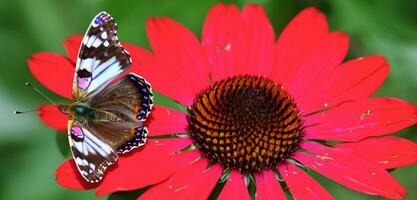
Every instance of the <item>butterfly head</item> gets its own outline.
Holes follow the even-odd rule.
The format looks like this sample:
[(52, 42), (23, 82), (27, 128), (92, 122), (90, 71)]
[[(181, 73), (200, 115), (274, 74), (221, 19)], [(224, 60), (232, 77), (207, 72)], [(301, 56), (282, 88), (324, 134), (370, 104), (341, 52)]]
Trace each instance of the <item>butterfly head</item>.
[(71, 115), (71, 109), (70, 107), (72, 106), (65, 104), (61, 104), (57, 106), (60, 112), (66, 115)]

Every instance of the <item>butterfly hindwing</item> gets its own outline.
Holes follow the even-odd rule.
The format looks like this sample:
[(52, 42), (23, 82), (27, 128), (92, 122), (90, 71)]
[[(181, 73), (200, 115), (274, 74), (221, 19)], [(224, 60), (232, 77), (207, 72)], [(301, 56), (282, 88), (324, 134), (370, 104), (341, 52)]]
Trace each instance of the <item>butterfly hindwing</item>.
[(107, 139), (113, 148), (119, 153), (125, 153), (137, 147), (144, 145), (146, 141), (147, 131), (146, 127), (144, 127), (143, 121), (147, 118), (152, 108), (153, 102), (153, 96), (150, 85), (141, 77), (135, 74), (131, 73), (114, 83), (110, 85), (101, 92), (100, 95), (96, 96), (91, 99), (91, 106), (99, 110), (110, 112), (123, 119), (121, 122), (108, 122), (92, 121), (93, 125), (97, 128), (98, 132), (102, 137)]
[(147, 135), (147, 130), (143, 123), (148, 116), (152, 108), (153, 102), (153, 97), (150, 85), (141, 77), (135, 74), (128, 74), (123, 78), (103, 89), (100, 94), (92, 97), (90, 101), (91, 107), (102, 113), (111, 113), (117, 116), (117, 120), (98, 119), (82, 122), (72, 119), (69, 120), (68, 131), (69, 141), (73, 157), (80, 173), (88, 182), (97, 182), (101, 180), (107, 167), (115, 163), (119, 154), (127, 153), (133, 149), (142, 146), (146, 143)]
[(119, 154), (127, 153), (128, 152), (135, 148), (142, 146), (146, 143), (147, 137), (148, 132), (146, 127), (138, 126), (128, 122), (124, 122), (120, 123), (113, 122), (107, 123), (97, 121), (92, 123), (94, 127), (100, 135), (100, 136), (104, 138), (107, 143)]
[(83, 178), (89, 182), (99, 182), (102, 178), (105, 171), (108, 166), (114, 164), (118, 158), (117, 154), (113, 148), (108, 144), (98, 135), (96, 131), (87, 124), (81, 123), (70, 118), (68, 125), (68, 135), (70, 146), (73, 156), (74, 160), (79, 171)]
[(105, 12), (101, 12), (93, 19), (82, 41), (77, 60), (73, 86), (73, 99), (77, 101), (89, 96), (93, 96), (99, 92), (115, 78), (129, 68), (131, 64), (131, 59), (129, 53), (123, 48), (118, 40), (116, 32), (117, 26), (112, 17)]

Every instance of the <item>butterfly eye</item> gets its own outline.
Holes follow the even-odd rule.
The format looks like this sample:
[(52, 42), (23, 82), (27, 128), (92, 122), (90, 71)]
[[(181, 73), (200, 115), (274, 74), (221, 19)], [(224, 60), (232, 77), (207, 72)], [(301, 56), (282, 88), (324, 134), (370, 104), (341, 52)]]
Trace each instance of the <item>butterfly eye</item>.
[(76, 108), (75, 106), (75, 111), (74, 109), (75, 113), (79, 114), (83, 114), (84, 112), (84, 108), (82, 107), (77, 106)]
[(91, 118), (94, 117), (94, 111), (92, 109), (82, 106), (75, 106), (74, 109), (74, 113), (80, 116)]

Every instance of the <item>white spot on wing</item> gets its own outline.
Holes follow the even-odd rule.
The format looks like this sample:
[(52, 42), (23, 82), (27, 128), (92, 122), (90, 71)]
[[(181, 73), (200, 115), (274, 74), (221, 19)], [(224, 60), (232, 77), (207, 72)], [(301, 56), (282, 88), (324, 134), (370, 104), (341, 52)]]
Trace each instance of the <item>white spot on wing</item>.
[(89, 165), (92, 170), (95, 170), (96, 167), (97, 166), (92, 163), (89, 164)]
[(107, 40), (107, 36), (108, 38), (107, 32), (103, 32), (101, 35), (101, 38), (105, 40), (106, 38)]
[(97, 39), (93, 42), (92, 46), (96, 48), (97, 48), (102, 44), (102, 40), (101, 39)]
[(81, 161), (83, 166), (88, 166), (89, 164), (87, 160), (86, 159), (82, 159)]
[(75, 161), (77, 164), (82, 164), (82, 162), (81, 158), (77, 157), (76, 156)]
[(87, 175), (88, 177), (88, 173), (86, 171), (82, 170), (81, 169), (81, 174), (86, 177)]
[(81, 60), (80, 64), (80, 68), (79, 68), (80, 70), (85, 69), (86, 69), (86, 70), (91, 72), (93, 68), (92, 67), (93, 63), (94, 65), (94, 59), (92, 58), (89, 58)]
[(91, 47), (92, 43), (97, 39), (97, 36), (93, 35), (91, 35), (91, 36), (88, 40), (86, 45), (87, 47)]

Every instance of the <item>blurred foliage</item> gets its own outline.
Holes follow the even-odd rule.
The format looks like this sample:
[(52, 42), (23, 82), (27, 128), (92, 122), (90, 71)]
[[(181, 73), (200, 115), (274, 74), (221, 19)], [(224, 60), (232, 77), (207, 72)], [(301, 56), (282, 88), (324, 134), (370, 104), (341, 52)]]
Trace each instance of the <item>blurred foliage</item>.
[[(0, 164), (0, 199), (90, 199), (94, 197), (94, 191), (75, 191), (62, 188), (55, 183), (53, 174), (57, 166), (66, 159), (61, 152), (68, 156), (62, 137), (41, 123), (34, 113), (16, 116), (11, 113), (15, 109), (29, 110), (46, 102), (23, 84), (28, 81), (45, 92), (55, 101), (65, 103), (69, 102), (44, 89), (31, 75), (27, 67), (26, 60), (34, 53), (42, 51), (65, 53), (62, 42), (68, 35), (84, 33), (92, 17), (101, 10), (106, 10), (115, 18), (119, 25), (118, 34), (123, 41), (149, 48), (145, 30), (146, 19), (151, 16), (168, 16), (183, 24), (199, 36), (207, 11), (218, 1), (166, 0), (141, 1), (136, 0), (114, 1), (84, 0), (1, 0), (0, 5), (0, 43), (4, 46), (0, 50), (0, 84)], [(417, 104), (417, 11), (417, 1), (368, 0), (328, 1), (298, 0), (294, 1), (274, 0), (265, 0), (251, 1), (237, 0), (228, 2), (235, 3), (240, 7), (249, 2), (258, 3), (263, 5), (275, 29), (279, 33), (297, 12), (308, 6), (316, 6), (328, 16), (331, 29), (341, 30), (351, 35), (349, 58), (358, 57), (373, 54), (381, 54), (387, 56), (392, 66), (390, 75), (376, 96), (394, 96)], [(409, 191), (408, 199), (417, 199), (417, 165), (394, 170), (393, 174)], [(311, 172), (337, 199), (380, 199), (351, 191), (321, 176)], [(403, 131), (397, 134), (417, 142), (416, 126)], [(110, 199), (121, 199), (132, 196), (128, 194), (118, 193), (111, 195)]]

